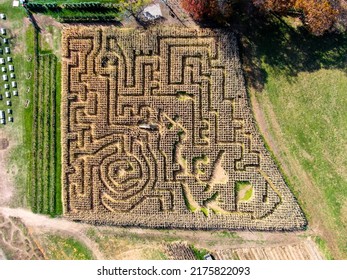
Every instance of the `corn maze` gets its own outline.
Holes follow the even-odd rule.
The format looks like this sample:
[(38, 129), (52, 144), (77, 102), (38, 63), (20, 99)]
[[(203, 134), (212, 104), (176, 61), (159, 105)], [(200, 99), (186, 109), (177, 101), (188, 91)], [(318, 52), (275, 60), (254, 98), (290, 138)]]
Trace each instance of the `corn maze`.
[(70, 219), (87, 222), (152, 227), (171, 227), (208, 229), (221, 228), (271, 230), (291, 230), (304, 228), (306, 224), (305, 217), (263, 144), (254, 124), (249, 107), (237, 50), (236, 40), (233, 34), (206, 30), (176, 29), (153, 29), (146, 31), (95, 26), (91, 27), (67, 27), (63, 33), (63, 86), (62, 109), (63, 183), (64, 215)]

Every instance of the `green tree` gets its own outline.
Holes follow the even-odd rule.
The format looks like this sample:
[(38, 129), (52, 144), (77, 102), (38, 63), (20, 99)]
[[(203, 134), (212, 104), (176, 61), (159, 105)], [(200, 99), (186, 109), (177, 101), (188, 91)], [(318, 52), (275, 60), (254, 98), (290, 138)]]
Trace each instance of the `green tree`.
[(133, 16), (137, 21), (139, 18), (140, 13), (144, 10), (142, 9), (152, 1), (148, 0), (120, 0), (119, 4), (121, 9), (122, 10), (129, 13), (132, 17)]

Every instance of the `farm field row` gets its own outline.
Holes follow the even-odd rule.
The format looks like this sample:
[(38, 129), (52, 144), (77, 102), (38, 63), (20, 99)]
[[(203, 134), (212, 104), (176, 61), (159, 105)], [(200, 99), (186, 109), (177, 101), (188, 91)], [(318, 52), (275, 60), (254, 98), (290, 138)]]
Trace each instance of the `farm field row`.
[(33, 13), (40, 13), (48, 15), (53, 17), (60, 21), (64, 22), (85, 21), (87, 22), (97, 20), (97, 21), (118, 20), (120, 13), (120, 9), (117, 5), (117, 1), (50, 1), (31, 1), (26, 4), (27, 10)]
[(29, 197), (31, 200), (31, 207), (34, 212), (54, 215), (62, 213), (59, 185), (57, 183), (56, 165), (57, 167), (57, 144), (59, 141), (56, 136), (57, 119), (56, 114), (56, 99), (57, 93), (56, 89), (57, 71), (57, 58), (52, 54), (40, 54), (38, 58), (36, 83), (33, 101), (33, 118), (34, 122), (33, 127), (32, 156), (32, 169), (31, 176), (32, 176), (29, 193)]

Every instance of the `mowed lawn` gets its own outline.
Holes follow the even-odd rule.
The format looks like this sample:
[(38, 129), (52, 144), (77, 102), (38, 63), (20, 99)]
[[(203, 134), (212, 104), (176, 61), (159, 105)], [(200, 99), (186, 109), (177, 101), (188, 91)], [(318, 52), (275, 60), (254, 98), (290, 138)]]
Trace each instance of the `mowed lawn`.
[(246, 53), (253, 61), (253, 67), (257, 65), (259, 78), (257, 87), (248, 82), (252, 106), (261, 131), (267, 143), (281, 167), (288, 183), (299, 201), (308, 219), (309, 224), (308, 231), (315, 239), (328, 258), (347, 259), (347, 74), (346, 37), (332, 34), (322, 38), (315, 38), (311, 37), (301, 30), (294, 30), (282, 22), (276, 26), (272, 26), (270, 31), (267, 26), (263, 32), (267, 31), (267, 39), (253, 37), (253, 51)]

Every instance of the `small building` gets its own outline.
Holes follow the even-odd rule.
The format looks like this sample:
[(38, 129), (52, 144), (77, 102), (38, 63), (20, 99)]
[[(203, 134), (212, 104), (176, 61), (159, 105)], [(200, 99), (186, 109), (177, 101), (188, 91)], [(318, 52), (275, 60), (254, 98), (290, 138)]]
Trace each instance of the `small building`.
[(0, 49), (0, 55), (4, 54), (3, 53), (3, 49), (1, 47)]
[(0, 19), (6, 20), (4, 19), (6, 19), (6, 15), (2, 13), (0, 13)]
[(1, 71), (4, 73), (8, 71), (7, 70), (6, 67), (1, 67)]
[(12, 62), (12, 57), (7, 57), (7, 62)]
[(10, 47), (5, 47), (5, 52), (6, 54), (10, 54)]
[(4, 99), (3, 98), (1, 93), (0, 96), (0, 100)]
[(8, 108), (10, 109), (7, 109), (7, 113), (10, 114), (12, 114), (12, 109)]
[(0, 119), (5, 119), (5, 111), (1, 110), (0, 111)]
[(11, 95), (9, 91), (5, 91), (5, 96), (6, 98), (10, 98), (11, 96)]
[(17, 84), (16, 81), (12, 81), (11, 84), (12, 88), (17, 88)]
[(15, 73), (10, 73), (10, 77), (13, 79), (15, 79), (16, 75), (15, 77)]
[(8, 76), (5, 74), (3, 74), (2, 77), (3, 81), (8, 81)]
[[(13, 72), (14, 70), (14, 66), (13, 65), (9, 65), (8, 67), (9, 71)], [(0, 60), (0, 62), (1, 62), (1, 61)]]
[(6, 29), (4, 28), (0, 28), (0, 32), (2, 35), (6, 35)]
[(14, 95), (12, 96), (18, 96), (18, 91), (17, 90), (13, 90), (12, 94)]
[(204, 255), (204, 259), (207, 260), (214, 260), (215, 259), (213, 255), (209, 254), (205, 254), (207, 255)]
[(10, 41), (6, 38), (2, 38), (4, 39), (2, 40), (4, 44), (8, 44), (9, 42)]
[(6, 83), (5, 85), (4, 83), (4, 88), (7, 89), (11, 88), (8, 86), (10, 85)]
[(11, 116), (9, 116), (8, 119), (9, 122), (13, 122), (13, 117)]
[(162, 17), (162, 12), (159, 4), (152, 4), (154, 5), (150, 5), (145, 8), (144, 7), (143, 14), (147, 20), (154, 20)]
[(0, 58), (0, 64), (5, 64), (5, 59), (4, 58)]
[(7, 102), (6, 100), (6, 105), (9, 106), (11, 106), (12, 105), (10, 100), (8, 100)]
[(5, 119), (0, 119), (0, 124), (5, 124)]

